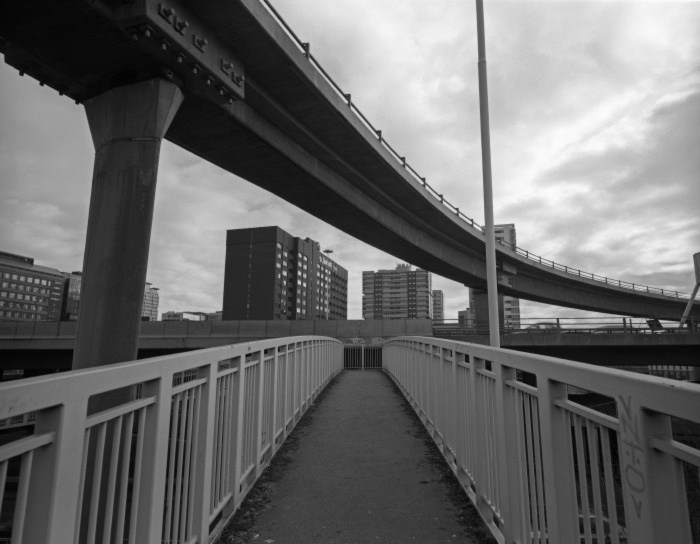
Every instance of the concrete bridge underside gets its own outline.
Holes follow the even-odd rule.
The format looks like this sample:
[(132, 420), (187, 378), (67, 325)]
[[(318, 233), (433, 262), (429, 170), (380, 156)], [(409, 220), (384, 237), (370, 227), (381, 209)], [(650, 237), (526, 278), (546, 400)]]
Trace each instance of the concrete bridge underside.
[[(259, 0), (212, 0), (192, 2), (147, 0), (131, 3), (75, 0), (57, 3), (28, 0), (0, 5), (0, 47), (8, 64), (78, 101), (85, 101), (116, 87), (159, 77), (176, 83), (186, 96), (164, 137), (195, 154), (279, 196), (358, 239), (420, 267), (474, 288), (485, 288), (484, 237), (436, 200), (381, 143), (376, 132), (365, 126), (351, 110), (346, 99), (334, 90)], [(499, 267), (506, 271), (501, 289), (507, 295), (569, 307), (636, 316), (680, 316), (686, 301), (639, 292), (579, 277), (541, 265), (504, 248), (498, 248)], [(192, 25), (182, 33), (173, 31), (186, 18)], [(473, 201), (469, 207), (476, 210), (481, 204)], [(692, 314), (700, 316), (697, 305)]]

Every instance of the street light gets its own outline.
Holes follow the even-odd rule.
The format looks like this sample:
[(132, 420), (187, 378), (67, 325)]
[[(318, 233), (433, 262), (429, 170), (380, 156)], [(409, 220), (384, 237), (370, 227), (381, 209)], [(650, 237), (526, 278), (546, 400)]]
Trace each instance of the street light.
[(491, 347), (500, 347), (499, 319), (497, 285), (493, 200), (488, 102), (487, 76), (485, 50), (483, 0), (476, 0), (477, 18), (478, 64), (482, 161), (485, 221), (487, 284), (487, 292), (489, 320), (490, 342)]

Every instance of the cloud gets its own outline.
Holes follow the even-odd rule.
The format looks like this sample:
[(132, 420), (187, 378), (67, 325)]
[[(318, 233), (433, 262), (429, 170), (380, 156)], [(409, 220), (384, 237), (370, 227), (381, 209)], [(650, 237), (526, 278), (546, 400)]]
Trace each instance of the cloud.
[[(601, 275), (687, 291), (693, 286), (691, 254), (700, 249), (698, 173), (700, 169), (700, 94), (700, 2), (519, 2), (490, 0), (486, 5), (486, 30), (496, 222), (516, 224), (520, 246), (548, 258)], [(481, 224), (483, 215), (474, 4), (453, 0), (334, 0), (275, 0), (275, 6), (330, 74), (392, 145), (436, 190)], [(350, 271), (349, 298), (350, 317), (361, 318), (361, 271), (395, 267), (397, 259), (357, 241), (278, 198), (166, 142), (162, 150), (147, 281), (160, 288), (162, 310), (217, 310), (221, 308), (226, 229), (276, 224), (296, 236), (314, 238)], [(82, 108), (5, 65), (0, 65), (0, 249), (36, 257), (37, 263), (67, 271), (81, 269), (92, 171), (93, 147)], [(436, 276), (433, 288), (444, 289), (447, 318), (467, 306), (467, 288)], [(523, 315), (572, 311), (523, 302)]]

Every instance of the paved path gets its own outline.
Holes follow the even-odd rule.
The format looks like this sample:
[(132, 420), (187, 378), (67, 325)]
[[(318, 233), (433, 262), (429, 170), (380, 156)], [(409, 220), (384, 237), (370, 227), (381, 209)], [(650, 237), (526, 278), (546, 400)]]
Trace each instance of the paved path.
[(486, 531), (422, 425), (391, 381), (382, 371), (347, 371), (340, 374), (302, 420), (224, 534), (223, 543), (328, 544), (480, 543), (488, 541), (480, 538)]

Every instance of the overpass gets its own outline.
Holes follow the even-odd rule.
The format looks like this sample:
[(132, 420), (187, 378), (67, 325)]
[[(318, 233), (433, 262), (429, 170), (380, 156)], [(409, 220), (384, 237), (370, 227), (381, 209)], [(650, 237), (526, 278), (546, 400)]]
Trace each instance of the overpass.
[[(386, 340), (403, 336), (437, 337), (483, 345), (489, 345), (488, 334), (467, 334), (458, 329), (452, 330), (433, 324), (432, 320), (399, 320), (291, 321), (274, 321), (142, 322), (137, 355), (144, 358), (227, 345), (295, 336), (325, 336), (334, 338), (348, 345), (379, 345)], [(617, 332), (609, 334), (574, 329), (552, 333), (502, 334), (501, 347), (519, 351), (604, 366), (678, 365), (700, 366), (700, 332), (685, 331), (651, 334)], [(75, 322), (0, 322), (0, 369), (24, 369), (28, 376), (53, 370), (70, 371), (77, 327)]]
[[(300, 42), (267, 0), (143, 1), (126, 3), (106, 0), (47, 3), (37, 0), (18, 1), (0, 5), (0, 46), (6, 62), (70, 98), (87, 105), (111, 90), (154, 80), (172, 82), (185, 96), (180, 106), (175, 98), (162, 128), (167, 139), (201, 157), (273, 193), (360, 240), (422, 268), (476, 289), (486, 288), (484, 230), (447, 201), (392, 148), (312, 56), (309, 45)], [(496, 247), (502, 292), (508, 295), (561, 306), (635, 316), (681, 316), (687, 300), (677, 293), (607, 278), (558, 264), (517, 247)], [(96, 143), (112, 141), (104, 133), (105, 110), (93, 116), (87, 108)], [(161, 137), (148, 135), (131, 138), (137, 140)], [(145, 260), (142, 249), (136, 262)], [(700, 316), (700, 308), (694, 307), (693, 315)]]

